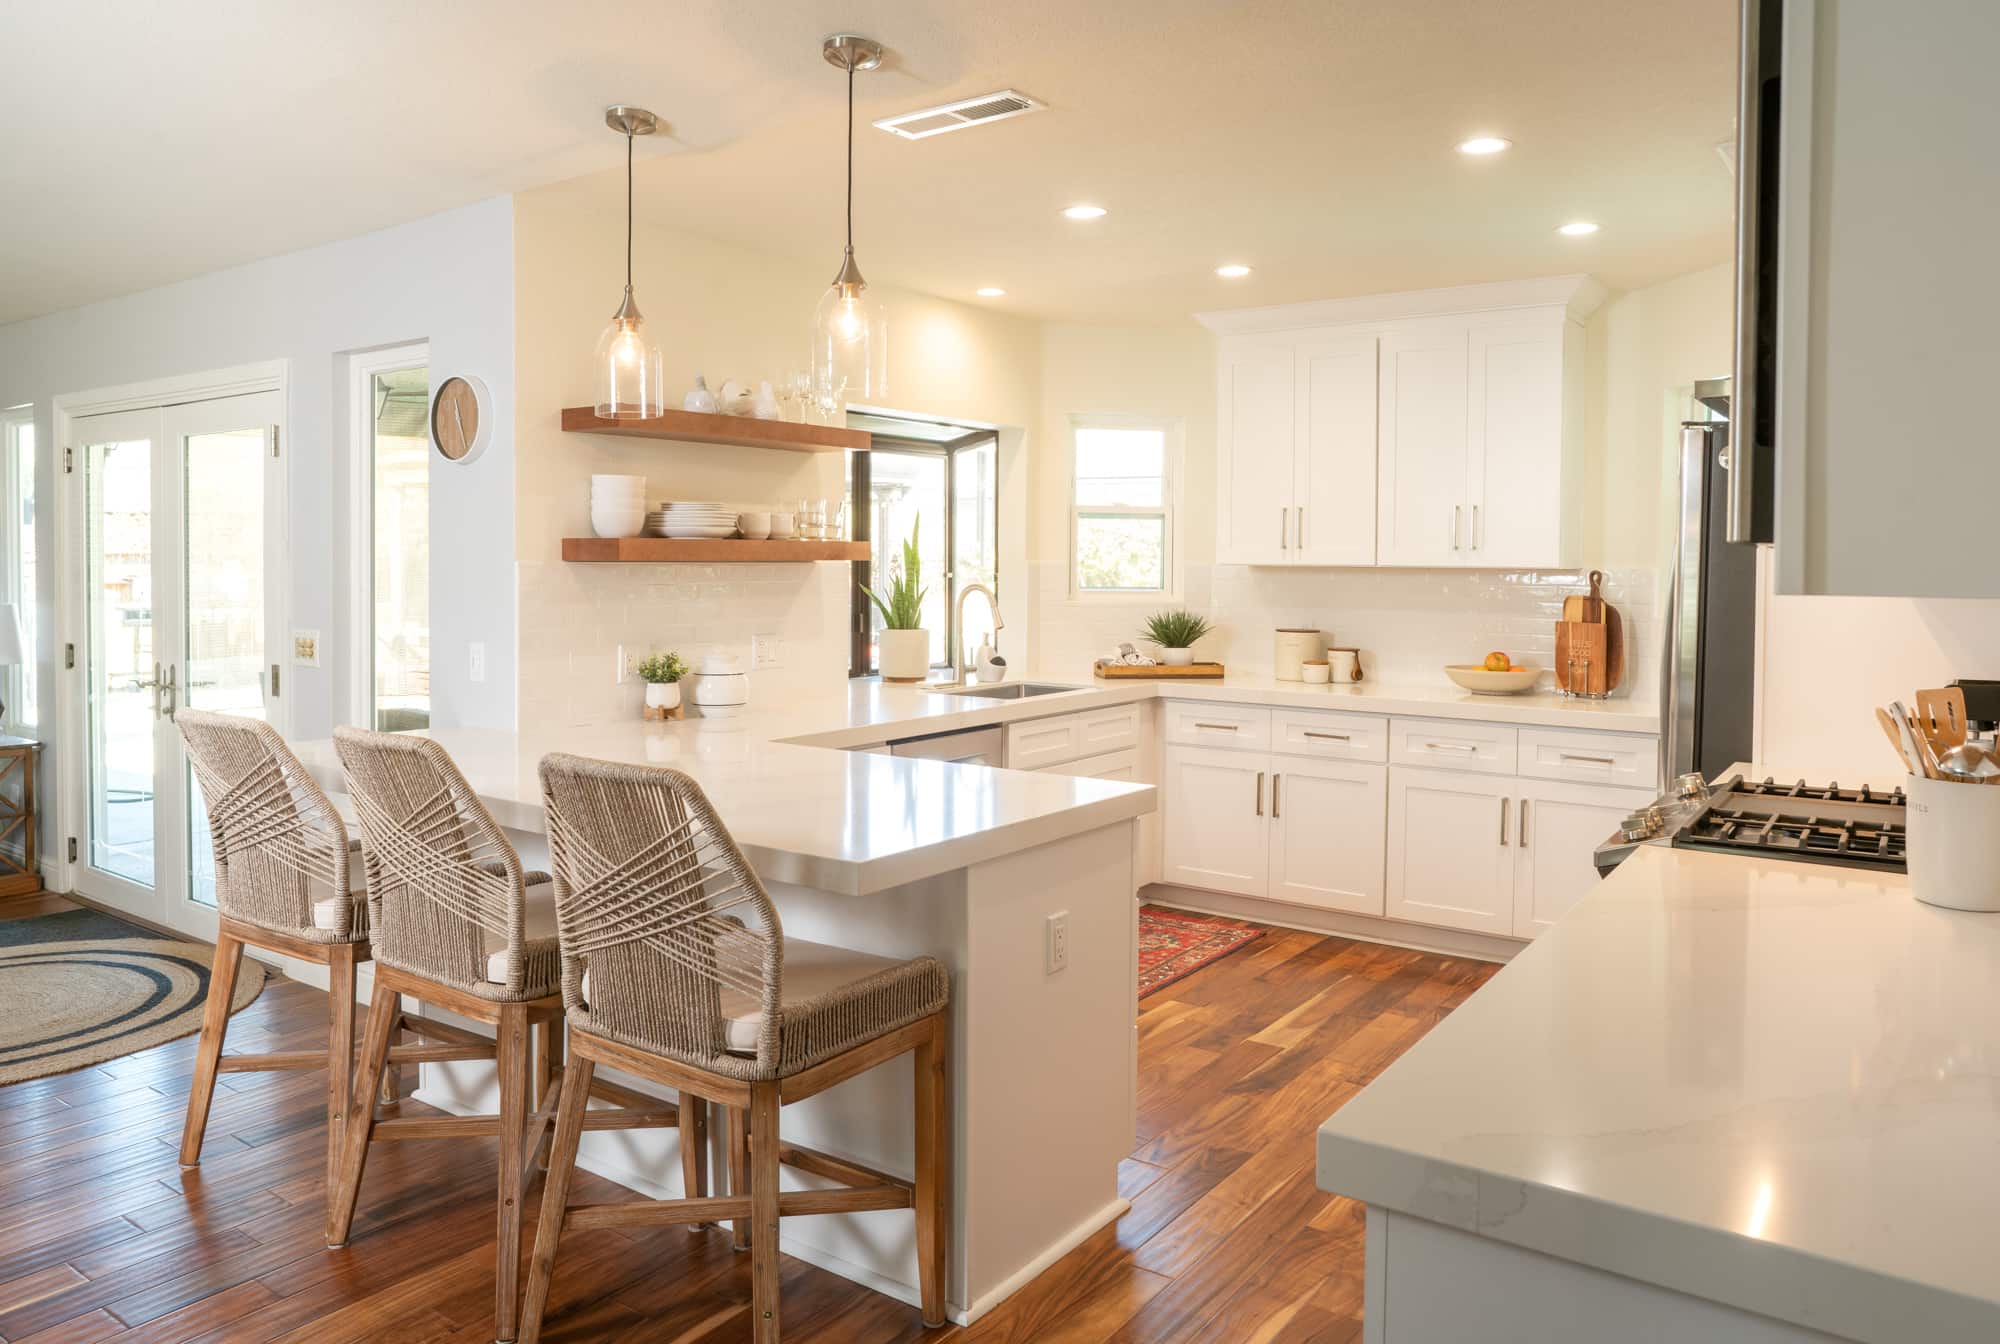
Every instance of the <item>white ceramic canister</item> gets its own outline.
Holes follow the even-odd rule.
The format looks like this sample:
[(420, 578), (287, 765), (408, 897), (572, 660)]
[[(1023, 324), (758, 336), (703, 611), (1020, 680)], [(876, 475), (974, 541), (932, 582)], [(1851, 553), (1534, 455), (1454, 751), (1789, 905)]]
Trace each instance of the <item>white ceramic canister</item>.
[(1912, 895), (1930, 905), (1965, 911), (2000, 912), (2000, 787), (1915, 777), (1905, 780), (1907, 865)]
[(1317, 629), (1281, 628), (1274, 633), (1274, 675), (1278, 680), (1299, 681), (1303, 679), (1302, 667), (1305, 662), (1324, 660), (1326, 652), (1325, 635)]
[(1331, 670), (1330, 680), (1335, 685), (1349, 684), (1363, 679), (1358, 650), (1351, 648), (1336, 648), (1328, 650), (1327, 655)]
[(1325, 660), (1307, 660), (1302, 666), (1302, 678), (1305, 683), (1311, 685), (1325, 685), (1330, 683), (1330, 666)]

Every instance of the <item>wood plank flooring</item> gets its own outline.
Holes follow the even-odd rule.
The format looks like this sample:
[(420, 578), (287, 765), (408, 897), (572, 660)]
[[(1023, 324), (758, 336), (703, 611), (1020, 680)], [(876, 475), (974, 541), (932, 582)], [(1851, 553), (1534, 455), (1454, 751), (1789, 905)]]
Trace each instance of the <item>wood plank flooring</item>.
[[(335, 1253), (321, 1246), (322, 1083), (318, 1074), (226, 1074), (218, 1090), (202, 1167), (183, 1173), (175, 1156), (194, 1046), (193, 1037), (84, 1071), (0, 1088), (0, 1340), (12, 1344), (185, 1344), (189, 1341), (310, 1341), (314, 1344), (473, 1344), (492, 1339), (492, 1143), (382, 1144), (373, 1155), (351, 1246)], [(1140, 1007), (1139, 1129), (1120, 1182), (1133, 1207), (972, 1328), (923, 1329), (914, 1309), (787, 1257), (782, 1298), (788, 1344), (886, 1344), (917, 1340), (983, 1344), (1269, 1344), (1360, 1339), (1363, 1239), (1361, 1208), (1313, 1186), (1314, 1128), (1481, 985), (1497, 967), (1274, 928), (1267, 937), (1165, 989)], [(748, 1339), (749, 1262), (716, 1230), (595, 1230), (566, 1238), (546, 1338), (556, 1342), (711, 1344)], [(324, 1040), (325, 995), (276, 978), (231, 1025), (233, 1049), (307, 1049)], [(0, 920), (62, 908), (59, 897), (0, 902)], [(620, 1188), (579, 1172), (576, 1200), (618, 1199)]]

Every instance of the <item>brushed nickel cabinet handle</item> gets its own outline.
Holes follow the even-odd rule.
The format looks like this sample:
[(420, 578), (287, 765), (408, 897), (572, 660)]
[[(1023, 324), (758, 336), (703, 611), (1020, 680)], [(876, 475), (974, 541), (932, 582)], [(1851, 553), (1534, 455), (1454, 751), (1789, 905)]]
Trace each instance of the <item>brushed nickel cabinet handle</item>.
[(1616, 759), (1609, 757), (1562, 752), (1558, 754), (1560, 760), (1608, 766), (1613, 766), (1617, 764)]
[(1263, 786), (1265, 778), (1265, 772), (1258, 772), (1256, 778), (1255, 814), (1260, 817), (1264, 815), (1263, 802)]
[(1508, 838), (1508, 824), (1511, 799), (1502, 797), (1500, 801), (1499, 819), (1499, 842), (1502, 847), (1506, 847), (1509, 843)]
[(1476, 745), (1456, 743), (1429, 741), (1424, 744), (1426, 749), (1430, 750), (1451, 751), (1458, 751), (1470, 753), (1476, 753), (1478, 749)]
[(1303, 550), (1306, 544), (1305, 514), (1305, 508), (1302, 504), (1297, 510), (1298, 514), (1296, 528), (1296, 548)]
[(1281, 815), (1280, 810), (1280, 789), (1282, 777), (1281, 772), (1272, 775), (1272, 797), (1271, 814), (1273, 819), (1279, 819)]
[(1193, 726), (1197, 729), (1227, 731), (1238, 731), (1240, 725), (1196, 721)]
[(1347, 734), (1330, 733), (1306, 730), (1302, 734), (1306, 739), (1328, 740), (1344, 742), (1351, 741), (1351, 736)]
[(1480, 507), (1477, 503), (1471, 506), (1471, 530), (1470, 549), (1477, 551), (1481, 544)]
[(1520, 848), (1527, 848), (1529, 841), (1529, 799), (1524, 798), (1520, 800), (1517, 830), (1517, 843)]
[(1281, 549), (1288, 549), (1289, 547), (1287, 527), (1288, 523), (1289, 509), (1281, 507), (1280, 536)]

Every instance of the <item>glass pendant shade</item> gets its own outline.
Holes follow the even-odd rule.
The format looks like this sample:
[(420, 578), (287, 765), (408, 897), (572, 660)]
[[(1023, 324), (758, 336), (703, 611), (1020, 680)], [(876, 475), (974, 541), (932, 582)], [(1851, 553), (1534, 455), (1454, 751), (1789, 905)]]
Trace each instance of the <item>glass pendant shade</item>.
[(852, 401), (880, 400), (886, 393), (886, 320), (881, 306), (871, 295), (849, 251), (840, 274), (823, 295), (815, 311), (812, 368), (816, 395), (823, 411), (836, 412)]
[(659, 347), (651, 342), (628, 286), (623, 304), (599, 336), (595, 350), (596, 416), (609, 419), (637, 419), (658, 417), (664, 409), (662, 356)]

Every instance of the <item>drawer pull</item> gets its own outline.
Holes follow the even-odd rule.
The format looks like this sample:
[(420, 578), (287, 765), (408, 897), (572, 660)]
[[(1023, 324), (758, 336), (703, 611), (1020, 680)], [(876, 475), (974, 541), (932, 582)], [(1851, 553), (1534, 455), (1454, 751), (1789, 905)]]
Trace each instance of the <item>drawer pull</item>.
[(1327, 740), (1345, 742), (1351, 741), (1350, 734), (1331, 733), (1306, 730), (1302, 734), (1306, 739)]
[(1238, 731), (1239, 725), (1234, 724), (1214, 723), (1197, 721), (1192, 725), (1197, 729), (1228, 731)]
[(1508, 844), (1508, 824), (1511, 799), (1503, 798), (1499, 800), (1500, 804), (1499, 815), (1499, 844), (1505, 848)]
[(1585, 763), (1610, 767), (1617, 764), (1616, 759), (1611, 757), (1579, 754), (1567, 752), (1560, 752), (1559, 757), (1560, 761)]
[(1445, 743), (1430, 741), (1424, 744), (1426, 750), (1467, 752), (1476, 754), (1478, 748), (1475, 744), (1452, 743)]
[(1258, 772), (1256, 777), (1255, 814), (1260, 817), (1264, 815), (1263, 802), (1263, 786), (1265, 778), (1265, 772)]

